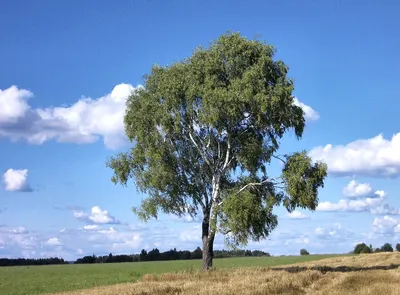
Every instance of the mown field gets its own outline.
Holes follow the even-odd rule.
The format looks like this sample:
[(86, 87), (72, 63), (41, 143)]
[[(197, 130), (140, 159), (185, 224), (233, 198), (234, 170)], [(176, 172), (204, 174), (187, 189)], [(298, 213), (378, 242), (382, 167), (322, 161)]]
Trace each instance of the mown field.
[(400, 295), (400, 253), (379, 253), (377, 254), (363, 254), (356, 256), (344, 256), (300, 263), (285, 266), (265, 267), (254, 267), (220, 268), (215, 271), (207, 272), (196, 271), (155, 275), (145, 275), (139, 279), (137, 283), (128, 283), (99, 287), (78, 291), (65, 292), (57, 295), (112, 295), (116, 294), (135, 295), (163, 295), (167, 294), (204, 295), (208, 294), (229, 295), (235, 294), (242, 295), (336, 295)]
[[(46, 294), (92, 288), (102, 286), (117, 285), (136, 282), (147, 274), (182, 273), (195, 273), (201, 267), (201, 260), (183, 260), (179, 261), (169, 261), (147, 262), (80, 265), (27, 266), (5, 267), (0, 268), (0, 295)], [(289, 264), (314, 261), (338, 255), (310, 255), (308, 256), (268, 257), (253, 257), (233, 258), (215, 259), (214, 264), (217, 269), (225, 269), (251, 267), (270, 267)], [(121, 293), (121, 290), (114, 294), (132, 294), (130, 293)]]

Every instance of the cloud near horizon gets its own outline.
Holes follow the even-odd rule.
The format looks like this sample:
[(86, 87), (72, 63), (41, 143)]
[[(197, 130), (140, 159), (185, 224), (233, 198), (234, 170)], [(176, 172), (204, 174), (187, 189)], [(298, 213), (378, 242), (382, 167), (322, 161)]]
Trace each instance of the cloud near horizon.
[(343, 194), (350, 199), (341, 199), (337, 202), (325, 201), (319, 202), (316, 211), (325, 212), (368, 212), (375, 215), (395, 215), (400, 214), (400, 209), (397, 209), (385, 203), (388, 194), (382, 190), (376, 190), (374, 193), (371, 184), (367, 183), (359, 183), (352, 179), (342, 190)]
[[(118, 220), (107, 211), (109, 210), (102, 210), (99, 206), (95, 206), (91, 208), (91, 212), (87, 213), (82, 210), (72, 210), (74, 217), (78, 219), (79, 220), (89, 223), (98, 224), (118, 224), (122, 223)], [(94, 228), (93, 226), (92, 229)]]

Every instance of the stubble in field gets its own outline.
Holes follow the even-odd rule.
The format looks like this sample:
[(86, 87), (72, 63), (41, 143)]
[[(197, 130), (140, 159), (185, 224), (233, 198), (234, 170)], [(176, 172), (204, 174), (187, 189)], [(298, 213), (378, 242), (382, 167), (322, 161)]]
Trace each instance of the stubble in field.
[[(400, 253), (382, 253), (365, 255), (326, 259), (322, 261), (297, 264), (297, 268), (292, 266), (288, 267), (279, 267), (281, 270), (266, 267), (258, 268), (225, 269), (206, 272), (195, 271), (176, 274), (146, 275), (141, 278), (138, 283), (132, 283), (122, 284), (60, 294), (68, 295), (92, 295), (96, 294), (103, 295), (116, 294), (137, 295), (185, 294), (192, 295), (219, 294), (223, 295), (234, 294), (252, 295), (271, 294), (278, 294), (297, 295), (304, 294), (327, 295), (340, 295), (344, 294), (361, 295), (369, 294), (390, 295), (400, 295), (400, 271), (399, 267), (400, 261)], [(310, 270), (310, 268), (317, 266), (319, 270)]]

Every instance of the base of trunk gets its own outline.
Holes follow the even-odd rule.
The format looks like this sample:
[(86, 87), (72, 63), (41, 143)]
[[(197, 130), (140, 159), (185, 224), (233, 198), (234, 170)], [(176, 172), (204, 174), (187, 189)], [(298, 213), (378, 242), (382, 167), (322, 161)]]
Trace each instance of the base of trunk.
[(203, 243), (202, 262), (202, 270), (205, 271), (211, 269), (213, 265), (213, 246), (214, 238), (203, 237)]

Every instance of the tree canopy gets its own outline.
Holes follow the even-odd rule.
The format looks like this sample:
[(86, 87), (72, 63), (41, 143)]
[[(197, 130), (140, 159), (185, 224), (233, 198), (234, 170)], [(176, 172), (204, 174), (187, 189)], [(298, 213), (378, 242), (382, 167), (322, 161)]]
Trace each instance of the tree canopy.
[(384, 243), (386, 244), (382, 245), (381, 250), (383, 252), (393, 252), (394, 250), (391, 244), (389, 243)]
[[(298, 207), (314, 210), (318, 203), (318, 189), (323, 186), (328, 166), (319, 162), (313, 163), (305, 151), (284, 155), (277, 153), (284, 135), (292, 130), (296, 138), (301, 139), (305, 125), (304, 111), (294, 104), (294, 82), (287, 76), (288, 68), (282, 61), (274, 60), (275, 48), (258, 40), (249, 40), (236, 33), (223, 35), (207, 48), (199, 48), (188, 58), (168, 66), (154, 66), (145, 79), (144, 87), (136, 91), (129, 97), (124, 121), (126, 134), (132, 143), (132, 148), (109, 159), (107, 164), (114, 172), (112, 182), (126, 185), (129, 179), (133, 179), (138, 189), (147, 195), (140, 207), (133, 209), (142, 219), (157, 218), (159, 212), (193, 216), (202, 212), (203, 268), (211, 268), (214, 237), (217, 232), (223, 233), (230, 245), (245, 245), (249, 239), (257, 241), (268, 236), (278, 223), (277, 216), (272, 212), (275, 206), (283, 205), (289, 212)], [(272, 159), (282, 162), (282, 174), (273, 176), (269, 168)]]

